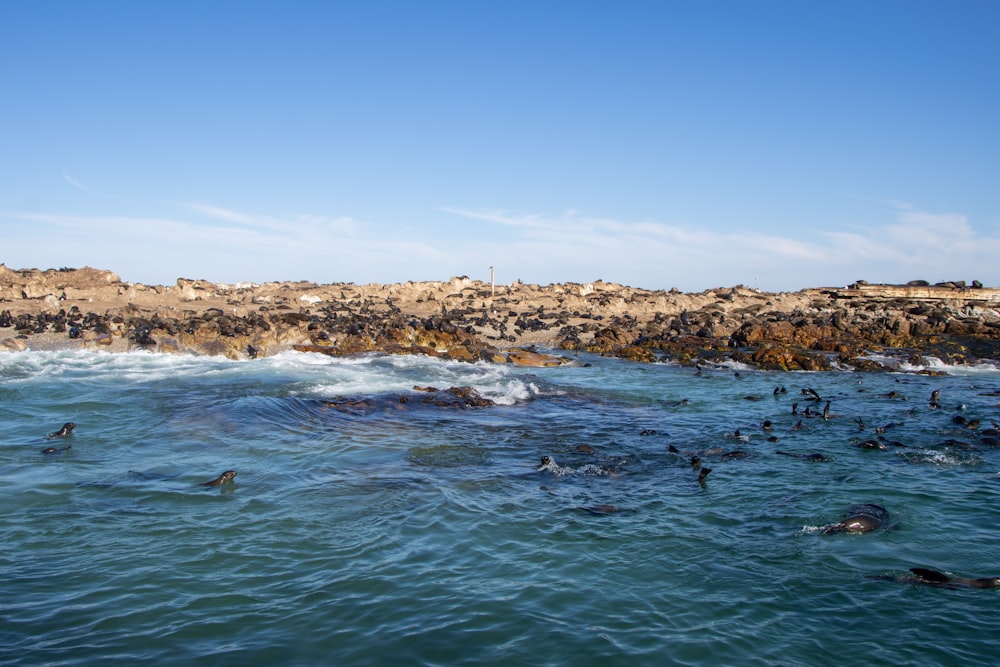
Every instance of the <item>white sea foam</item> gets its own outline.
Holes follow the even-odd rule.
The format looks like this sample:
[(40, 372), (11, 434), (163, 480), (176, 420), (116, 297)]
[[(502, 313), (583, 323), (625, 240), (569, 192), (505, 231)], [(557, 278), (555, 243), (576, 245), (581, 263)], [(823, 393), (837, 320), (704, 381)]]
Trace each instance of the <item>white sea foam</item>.
[(750, 371), (757, 370), (754, 366), (746, 364), (745, 363), (733, 360), (726, 360), (718, 363), (716, 366), (720, 368), (727, 368), (736, 371)]
[(541, 392), (537, 385), (512, 372), (509, 367), (497, 364), (461, 362), (420, 355), (392, 355), (373, 354), (345, 357), (332, 357), (320, 354), (287, 352), (262, 360), (278, 371), (299, 377), (303, 384), (291, 393), (297, 395), (318, 397), (347, 396), (411, 391), (414, 386), (427, 386), (443, 389), (459, 386), (470, 386), (483, 396), (501, 405), (511, 405), (530, 400)]
[(184, 375), (211, 373), (236, 363), (222, 357), (202, 357), (191, 355), (171, 355), (140, 351), (120, 353), (80, 350), (58, 351), (27, 351), (9, 355), (0, 355), (0, 376), (24, 379), (72, 379), (79, 376), (94, 378), (111, 375), (120, 382), (126, 383), (154, 381)]
[(481, 395), (492, 400), (496, 403), (502, 405), (513, 405), (529, 400), (538, 395), (537, 389), (531, 382), (526, 382), (519, 378), (513, 377), (490, 386), (483, 386), (477, 389)]
[(538, 468), (538, 472), (549, 472), (556, 476), (579, 475), (609, 475), (608, 471), (593, 464), (587, 464), (577, 467), (558, 465), (554, 459), (548, 456), (548, 460)]
[(966, 465), (975, 466), (980, 465), (985, 462), (982, 458), (974, 454), (928, 449), (923, 449), (910, 452), (906, 452), (897, 454), (900, 458), (910, 463), (919, 464), (930, 464), (940, 466), (959, 466)]
[(870, 354), (859, 358), (873, 361), (889, 369), (904, 373), (917, 373), (927, 371), (945, 373), (949, 375), (972, 375), (1000, 373), (1000, 363), (992, 360), (985, 360), (972, 364), (948, 364), (939, 358), (931, 356), (922, 356), (924, 364), (913, 364), (909, 359), (896, 356), (879, 354)]

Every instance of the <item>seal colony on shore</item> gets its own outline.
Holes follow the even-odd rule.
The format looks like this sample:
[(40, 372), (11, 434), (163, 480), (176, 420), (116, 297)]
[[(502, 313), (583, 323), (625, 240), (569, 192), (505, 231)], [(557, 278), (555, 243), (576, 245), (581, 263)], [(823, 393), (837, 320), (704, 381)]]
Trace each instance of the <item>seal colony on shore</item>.
[(182, 278), (173, 286), (153, 286), (124, 282), (113, 272), (94, 269), (9, 269), (0, 263), (0, 350), (83, 348), (225, 355), (234, 359), (252, 359), (290, 349), (336, 355), (365, 352), (418, 353), (468, 361), (490, 361), (540, 367), (568, 363), (567, 354), (540, 354), (536, 346), (572, 353), (581, 351), (647, 362), (667, 360), (696, 364), (736, 361), (764, 369), (815, 370), (843, 367), (883, 371), (885, 366), (870, 355), (890, 351), (913, 364), (925, 367), (924, 357), (933, 356), (952, 364), (1000, 358), (1000, 289), (957, 281), (932, 285), (917, 280), (905, 285), (869, 285), (862, 280), (843, 288), (811, 288), (792, 293), (768, 293), (741, 286), (711, 289), (695, 294), (628, 287), (602, 281), (541, 286), (517, 282), (504, 286), (458, 277), (446, 282), (413, 282), (384, 285), (320, 284), (301, 282), (226, 285)]

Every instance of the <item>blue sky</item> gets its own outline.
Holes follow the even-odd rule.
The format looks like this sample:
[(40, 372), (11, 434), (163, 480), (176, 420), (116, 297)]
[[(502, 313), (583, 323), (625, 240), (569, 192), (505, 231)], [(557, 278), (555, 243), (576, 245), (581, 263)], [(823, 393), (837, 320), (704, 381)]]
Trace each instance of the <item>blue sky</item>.
[(55, 2), (0, 2), (0, 261), (9, 268), (98, 267), (145, 284), (172, 284), (180, 277), (226, 282), (285, 280), (358, 283), (477, 278), (540, 283), (610, 281), (646, 288), (692, 291), (741, 284), (776, 291), (852, 283), (972, 279), (1000, 286), (1000, 2), (801, 1), (605, 2), (543, 0), (492, 2)]

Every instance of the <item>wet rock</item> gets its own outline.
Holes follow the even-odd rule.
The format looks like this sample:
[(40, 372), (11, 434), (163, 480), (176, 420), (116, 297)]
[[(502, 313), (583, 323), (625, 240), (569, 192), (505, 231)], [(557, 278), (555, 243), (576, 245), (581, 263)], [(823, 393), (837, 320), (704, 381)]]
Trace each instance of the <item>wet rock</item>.
[(564, 365), (571, 362), (565, 357), (546, 354), (519, 348), (515, 348), (507, 351), (507, 360), (511, 363), (518, 366), (537, 367), (548, 367)]
[(452, 387), (442, 391), (431, 392), (421, 400), (425, 404), (448, 408), (483, 408), (495, 405), (494, 401), (480, 395), (476, 390), (468, 386)]
[(33, 337), (58, 335), (66, 345), (129, 344), (164, 351), (222, 354), (245, 359), (251, 347), (264, 355), (291, 348), (341, 355), (375, 351), (403, 354), (426, 354), (452, 359), (514, 363), (522, 356), (503, 347), (549, 346), (645, 362), (737, 359), (762, 366), (792, 370), (826, 368), (831, 358), (860, 369), (873, 367), (863, 356), (887, 348), (905, 348), (956, 363), (997, 358), (1000, 335), (1000, 290), (958, 280), (931, 285), (916, 280), (907, 285), (872, 285), (861, 280), (846, 288), (820, 288), (791, 293), (763, 293), (742, 287), (710, 289), (698, 294), (645, 290), (602, 282), (542, 286), (519, 283), (495, 287), (464, 277), (442, 282), (377, 285), (282, 283), (226, 285), (181, 278), (174, 287), (122, 283), (116, 274), (92, 269), (12, 270), (0, 265), (0, 325), (31, 347)]

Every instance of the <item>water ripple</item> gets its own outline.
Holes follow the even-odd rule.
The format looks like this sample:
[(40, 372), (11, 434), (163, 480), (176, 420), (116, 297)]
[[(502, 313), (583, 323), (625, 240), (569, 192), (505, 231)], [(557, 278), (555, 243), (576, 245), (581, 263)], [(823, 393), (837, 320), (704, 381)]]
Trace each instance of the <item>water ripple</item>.
[[(877, 579), (923, 565), (967, 577), (996, 575), (1000, 449), (976, 446), (976, 434), (925, 402), (934, 388), (984, 425), (1000, 416), (983, 388), (993, 377), (897, 375), (784, 374), (719, 369), (695, 378), (687, 368), (590, 358), (591, 366), (528, 370), (373, 355), (345, 361), (314, 355), (283, 355), (256, 363), (152, 355), (32, 354), (0, 356), (0, 560), (5, 582), (0, 607), (0, 664), (386, 664), (735, 664), (990, 664), (993, 591), (943, 590)], [(885, 529), (862, 535), (825, 535), (814, 529), (839, 520), (857, 503), (881, 503), (892, 515)], [(415, 401), (414, 386), (470, 386), (501, 403), (487, 408), (444, 408)], [(78, 423), (69, 451), (44, 456), (45, 434), (70, 419)], [(831, 399), (830, 419), (804, 414), (803, 386)], [(234, 483), (213, 489), (199, 485), (227, 469), (239, 470)], [(907, 446), (881, 451), (856, 446), (878, 435)], [(778, 451), (829, 455), (827, 463), (777, 455)], [(538, 469), (541, 456), (551, 456), (567, 474)], [(694, 457), (713, 472), (699, 483)]]

